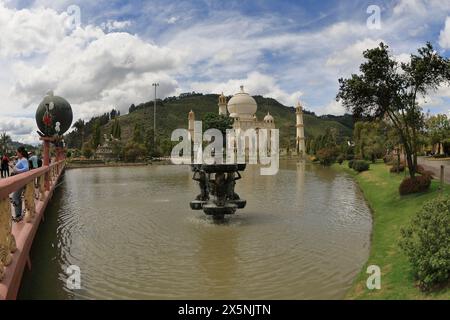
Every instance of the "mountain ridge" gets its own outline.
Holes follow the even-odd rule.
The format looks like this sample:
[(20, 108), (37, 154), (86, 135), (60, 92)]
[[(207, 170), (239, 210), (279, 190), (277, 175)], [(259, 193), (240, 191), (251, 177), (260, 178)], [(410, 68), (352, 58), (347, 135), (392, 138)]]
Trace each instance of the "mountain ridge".
[[(201, 120), (207, 112), (218, 113), (218, 94), (189, 93), (176, 97), (171, 97), (157, 100), (156, 117), (156, 130), (159, 140), (170, 140), (171, 132), (176, 128), (188, 128), (188, 112), (194, 111), (196, 120)], [(274, 117), (276, 128), (280, 129), (280, 148), (286, 148), (289, 144), (292, 149), (295, 141), (296, 123), (295, 108), (284, 105), (272, 98), (257, 95), (253, 97), (259, 106), (256, 115), (258, 120), (262, 120), (268, 111)], [(318, 116), (313, 112), (304, 109), (305, 135), (307, 139), (323, 134), (327, 127), (336, 129), (338, 136), (343, 138), (352, 136), (353, 124), (353, 117), (348, 114), (340, 116), (326, 115)], [(118, 117), (122, 131), (122, 140), (127, 141), (131, 139), (136, 125), (145, 131), (153, 129), (153, 110), (154, 100), (131, 106), (128, 114), (123, 114)], [(110, 118), (101, 128), (102, 134), (109, 135), (114, 121)], [(75, 130), (66, 135), (69, 147), (74, 147), (72, 142), (77, 134)], [(87, 141), (92, 132), (92, 120), (86, 124), (85, 141)]]

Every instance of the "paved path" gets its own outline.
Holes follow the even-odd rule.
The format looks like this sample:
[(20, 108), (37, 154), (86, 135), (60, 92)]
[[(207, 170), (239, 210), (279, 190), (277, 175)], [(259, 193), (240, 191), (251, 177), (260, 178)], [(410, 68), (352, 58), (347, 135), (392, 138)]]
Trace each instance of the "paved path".
[(440, 166), (444, 164), (444, 179), (446, 183), (450, 184), (450, 160), (430, 160), (426, 157), (418, 157), (418, 161), (417, 159), (418, 164), (423, 166), (426, 170), (432, 171), (434, 174), (434, 178), (439, 179), (440, 177)]

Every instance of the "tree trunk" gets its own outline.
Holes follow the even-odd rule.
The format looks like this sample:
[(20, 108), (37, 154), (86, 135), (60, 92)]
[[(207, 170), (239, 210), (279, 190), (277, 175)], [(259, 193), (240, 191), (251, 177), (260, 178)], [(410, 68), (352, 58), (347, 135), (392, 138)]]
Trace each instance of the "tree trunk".
[(408, 148), (405, 148), (407, 160), (409, 171), (410, 177), (413, 178), (415, 177), (416, 167), (415, 169), (414, 163), (413, 156)]

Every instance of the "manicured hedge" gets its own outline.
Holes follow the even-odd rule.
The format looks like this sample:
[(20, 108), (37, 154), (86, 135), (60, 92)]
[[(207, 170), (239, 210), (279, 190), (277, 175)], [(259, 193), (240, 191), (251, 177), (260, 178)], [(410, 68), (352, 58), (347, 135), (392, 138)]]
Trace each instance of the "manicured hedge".
[(353, 162), (352, 167), (355, 171), (360, 172), (366, 171), (369, 170), (370, 166), (371, 165), (367, 162), (363, 160), (357, 160)]
[(413, 178), (409, 177), (404, 179), (400, 185), (399, 190), (400, 195), (405, 195), (415, 193), (423, 192), (428, 190), (430, 186), (431, 182), (431, 177), (428, 175), (420, 175), (422, 176), (417, 176)]

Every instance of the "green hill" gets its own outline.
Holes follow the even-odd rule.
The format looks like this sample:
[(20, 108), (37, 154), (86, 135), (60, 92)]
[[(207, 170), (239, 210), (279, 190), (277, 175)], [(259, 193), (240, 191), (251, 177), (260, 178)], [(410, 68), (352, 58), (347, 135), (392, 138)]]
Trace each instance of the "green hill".
[[(188, 114), (191, 109), (195, 112), (196, 120), (201, 120), (205, 114), (211, 112), (218, 113), (218, 95), (214, 94), (193, 94), (180, 97), (170, 97), (163, 100), (157, 100), (157, 117), (156, 131), (160, 140), (170, 140), (171, 133), (174, 129), (181, 128), (187, 128), (188, 124)], [(291, 140), (291, 147), (293, 147), (296, 132), (295, 125), (296, 118), (294, 108), (285, 106), (273, 99), (260, 96), (254, 96), (258, 106), (257, 117), (261, 121), (268, 111), (274, 116), (276, 127), (280, 129), (280, 148), (286, 148)], [(314, 137), (324, 133), (327, 127), (336, 129), (340, 137), (350, 137), (352, 134), (353, 121), (351, 115), (337, 116), (317, 116), (313, 113), (305, 110), (304, 115), (305, 132), (306, 138)], [(136, 125), (140, 126), (143, 132), (153, 129), (153, 101), (130, 107), (130, 113), (119, 117), (122, 133), (122, 140), (128, 141), (133, 135), (134, 129)], [(76, 131), (68, 134), (67, 140), (70, 147), (76, 147)], [(106, 120), (102, 128), (102, 133), (110, 134), (113, 121)], [(92, 120), (86, 124), (85, 141), (89, 138), (91, 131), (90, 124)]]

